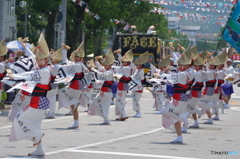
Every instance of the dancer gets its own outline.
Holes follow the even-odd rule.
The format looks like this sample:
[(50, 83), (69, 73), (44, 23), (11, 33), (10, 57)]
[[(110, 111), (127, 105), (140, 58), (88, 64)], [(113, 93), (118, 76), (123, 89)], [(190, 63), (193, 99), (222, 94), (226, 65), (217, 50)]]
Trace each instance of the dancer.
[(128, 85), (131, 80), (130, 76), (131, 70), (128, 66), (129, 66), (133, 59), (133, 53), (131, 49), (124, 54), (124, 56), (119, 58), (122, 64), (122, 66), (113, 66), (113, 69), (119, 79), (118, 85), (117, 88), (115, 104), (115, 113), (116, 115), (120, 115), (120, 117), (115, 120), (122, 121), (123, 121), (129, 118), (126, 113), (126, 109), (125, 107), (126, 103), (126, 99), (125, 98), (128, 91), (129, 87)]
[(153, 69), (155, 73), (154, 76), (156, 77), (149, 80), (146, 80), (153, 85), (153, 88), (152, 93), (154, 97), (154, 106), (152, 107), (156, 108), (154, 109), (159, 111), (155, 114), (162, 114), (163, 108), (164, 103), (165, 105), (166, 93), (166, 75), (167, 73), (165, 72), (166, 68), (170, 63), (170, 56), (168, 56), (163, 59), (162, 60), (159, 64), (159, 69), (155, 69), (157, 68), (151, 64), (151, 70)]
[(103, 67), (104, 65), (105, 72), (101, 72), (93, 68), (92, 67), (92, 71), (94, 71), (96, 78), (102, 82), (103, 84), (99, 92), (93, 101), (90, 105), (89, 110), (89, 115), (98, 115), (100, 116), (105, 120), (99, 124), (102, 125), (110, 125), (110, 122), (108, 117), (110, 104), (111, 102), (112, 94), (111, 87), (113, 83), (113, 74), (112, 65), (114, 61), (114, 56), (112, 52), (112, 49), (109, 49), (105, 56), (104, 60), (102, 62)]
[(191, 64), (191, 60), (187, 58), (186, 53), (190, 51), (190, 48), (189, 48), (185, 50), (185, 51), (181, 56), (178, 61), (178, 66), (179, 72), (174, 74), (172, 74), (172, 79), (174, 82), (173, 87), (174, 92), (173, 95), (173, 99), (166, 106), (163, 111), (162, 116), (162, 122), (164, 127), (172, 130), (176, 131), (177, 135), (177, 138), (169, 142), (174, 143), (181, 143), (183, 142), (181, 128), (181, 123), (180, 123), (185, 114), (185, 110), (186, 112), (188, 98), (186, 92), (188, 88), (188, 81), (187, 77), (186, 72), (187, 67), (185, 66)]
[[(191, 89), (195, 79), (194, 80), (194, 75), (193, 60), (195, 60), (198, 54), (197, 51), (198, 51), (197, 46), (190, 47), (189, 45), (189, 47), (191, 51), (185, 52), (185, 54), (187, 57), (187, 58), (191, 60), (191, 62), (188, 66), (187, 64), (187, 70), (185, 71), (187, 76), (188, 82), (188, 88), (186, 93), (188, 97), (188, 102), (187, 100), (188, 105), (192, 98), (192, 91)], [(190, 115), (189, 110), (190, 112), (192, 111), (187, 108), (185, 114), (185, 115), (182, 120), (183, 120), (183, 125), (181, 129), (182, 132), (185, 133), (187, 132), (188, 123), (188, 119)]]
[(206, 81), (206, 86), (203, 92), (203, 95), (199, 102), (198, 107), (202, 109), (201, 110), (202, 116), (205, 112), (206, 113), (209, 119), (203, 124), (213, 124), (212, 116), (211, 113), (210, 108), (212, 104), (213, 106), (213, 100), (214, 88), (216, 87), (217, 83), (217, 79), (216, 68), (218, 64), (219, 66), (219, 62), (216, 57), (209, 60), (208, 61), (209, 67), (208, 65), (207, 71), (204, 72), (203, 80)]
[(49, 110), (46, 116), (47, 120), (48, 119), (56, 118), (54, 116), (54, 113), (56, 109), (56, 97), (58, 90), (58, 84), (55, 84), (54, 82), (57, 74), (61, 66), (61, 65), (58, 64), (59, 62), (62, 58), (62, 52), (68, 52), (66, 51), (70, 49), (70, 47), (64, 44), (62, 44), (62, 48), (58, 49), (57, 51), (52, 53), (49, 57), (50, 57), (51, 61), (50, 61), (52, 69), (51, 72), (51, 77), (50, 84), (52, 89), (47, 93), (47, 97), (50, 102)]
[(135, 64), (137, 69), (133, 75), (131, 77), (132, 81), (137, 85), (132, 89), (131, 88), (132, 94), (132, 102), (133, 110), (137, 112), (136, 113), (133, 117), (141, 117), (141, 114), (139, 101), (143, 92), (142, 80), (144, 79), (144, 65), (149, 59), (149, 53), (148, 51), (138, 57), (133, 63)]
[(73, 118), (74, 122), (72, 126), (68, 127), (68, 129), (74, 129), (79, 128), (79, 120), (78, 122), (79, 117), (78, 110), (79, 100), (82, 94), (82, 90), (83, 90), (85, 85), (87, 85), (86, 81), (90, 82), (88, 81), (90, 80), (84, 80), (84, 79), (86, 75), (89, 71), (82, 62), (83, 59), (85, 55), (84, 48), (84, 42), (82, 42), (79, 46), (76, 51), (73, 52), (72, 57), (75, 61), (76, 62), (73, 62), (67, 61), (67, 65), (63, 65), (59, 71), (64, 71), (62, 70), (68, 71), (69, 76), (65, 77), (66, 81), (70, 81), (69, 85), (66, 87), (62, 88), (59, 92), (59, 108), (63, 107), (67, 107), (70, 106), (73, 113)]
[(44, 156), (45, 154), (41, 143), (44, 133), (41, 129), (42, 120), (44, 116), (45, 110), (49, 108), (49, 102), (46, 96), (47, 95), (47, 91), (51, 89), (49, 85), (50, 73), (50, 69), (47, 65), (48, 61), (49, 49), (42, 33), (38, 41), (38, 45), (36, 49), (36, 57), (37, 63), (40, 69), (38, 70), (23, 73), (15, 74), (9, 74), (10, 79), (19, 80), (26, 80), (26, 82), (15, 86), (18, 90), (20, 88), (31, 93), (31, 99), (29, 105), (19, 112), (14, 119), (9, 141), (11, 142), (15, 141), (24, 140), (29, 140), (33, 141), (33, 146), (37, 146), (36, 150), (28, 154), (30, 156)]
[(233, 80), (235, 76), (236, 72), (235, 72), (233, 67), (232, 64), (232, 60), (230, 59), (228, 59), (226, 63), (227, 64), (227, 68), (225, 70), (225, 74), (226, 76), (224, 85), (222, 85), (223, 91), (223, 97), (224, 101), (225, 105), (224, 103), (224, 108), (230, 108), (229, 103), (230, 98), (231, 100), (231, 94), (234, 93), (233, 88)]
[(198, 114), (198, 118), (202, 117), (201, 116), (201, 111), (198, 109), (197, 104), (198, 104), (201, 97), (201, 91), (204, 85), (203, 80), (203, 71), (202, 69), (205, 62), (205, 61), (199, 54), (196, 59), (195, 59), (193, 63), (194, 65), (195, 70), (194, 73), (194, 82), (191, 88), (191, 94), (192, 98), (188, 101), (187, 112), (191, 114), (194, 120), (194, 124), (189, 127), (192, 128), (199, 128), (199, 126), (197, 118), (197, 114)]
[(213, 120), (220, 120), (219, 115), (219, 110), (220, 106), (223, 110), (224, 105), (223, 107), (223, 102), (220, 98), (220, 97), (222, 93), (222, 87), (221, 87), (224, 82), (225, 74), (224, 65), (227, 60), (228, 55), (225, 53), (223, 53), (217, 57), (219, 61), (219, 65), (217, 67), (217, 78), (218, 82), (217, 80), (217, 85), (214, 92), (213, 97), (213, 105), (212, 110), (213, 108), (212, 114), (215, 114), (215, 118), (214, 116)]

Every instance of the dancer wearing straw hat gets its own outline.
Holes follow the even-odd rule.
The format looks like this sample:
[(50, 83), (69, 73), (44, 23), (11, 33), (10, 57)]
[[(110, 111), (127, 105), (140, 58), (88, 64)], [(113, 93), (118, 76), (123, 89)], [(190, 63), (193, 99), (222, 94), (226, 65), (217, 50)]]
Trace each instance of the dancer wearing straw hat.
[(101, 72), (97, 70), (94, 68), (92, 68), (93, 73), (94, 72), (97, 79), (98, 80), (100, 80), (103, 84), (99, 92), (89, 107), (89, 115), (98, 115), (100, 116), (105, 120), (99, 124), (102, 125), (110, 125), (110, 122), (108, 117), (110, 104), (111, 103), (112, 93), (111, 87), (114, 82), (113, 81), (113, 74), (112, 65), (114, 62), (114, 55), (112, 51), (112, 49), (109, 49), (104, 58), (102, 62), (102, 64), (105, 70), (105, 72)]
[(149, 59), (149, 53), (148, 51), (138, 57), (133, 63), (135, 64), (137, 69), (133, 75), (131, 77), (132, 81), (137, 84), (132, 90), (132, 102), (133, 110), (137, 112), (136, 113), (133, 117), (141, 117), (140, 106), (139, 101), (143, 92), (142, 81), (144, 78), (144, 65)]
[(84, 46), (84, 42), (83, 42), (78, 46), (77, 50), (72, 53), (71, 58), (76, 62), (67, 61), (67, 65), (63, 65), (60, 70), (63, 70), (68, 71), (68, 75), (65, 79), (66, 81), (70, 81), (69, 85), (67, 87), (63, 88), (59, 91), (59, 109), (62, 107), (66, 107), (70, 106), (71, 109), (73, 114), (73, 118), (74, 122), (72, 126), (68, 127), (68, 129), (74, 129), (79, 128), (79, 123), (78, 118), (79, 120), (78, 114), (78, 110), (79, 100), (82, 94), (82, 91), (87, 84), (84, 78), (86, 78), (85, 77), (89, 71), (86, 67), (82, 62), (83, 59), (85, 55)]
[[(179, 72), (174, 74), (172, 74), (172, 79), (174, 83), (173, 86), (174, 93), (173, 94), (173, 99), (166, 106), (163, 111), (162, 116), (162, 123), (164, 127), (170, 129), (177, 132), (177, 138), (171, 141), (171, 143), (181, 143), (183, 142), (181, 128), (181, 121), (185, 115), (185, 113), (187, 106), (188, 97), (186, 93), (186, 92), (188, 88), (188, 78), (186, 72), (187, 67), (191, 62), (191, 60), (183, 53), (180, 57), (178, 61), (178, 66)], [(185, 52), (190, 51), (189, 48), (185, 50)]]
[[(131, 63), (133, 59), (133, 53), (131, 49), (125, 53), (123, 57), (119, 57), (120, 60), (122, 64), (122, 66), (113, 66), (113, 70), (114, 70), (116, 76), (119, 80), (117, 88), (115, 104), (115, 113), (116, 115), (120, 115), (120, 117), (115, 120), (122, 121), (128, 119), (128, 117), (126, 113), (126, 107), (125, 109), (126, 101), (125, 97), (129, 88), (129, 85), (128, 85), (131, 80), (130, 76), (131, 74), (131, 69), (129, 66)], [(120, 56), (120, 54), (117, 55)]]
[(49, 108), (49, 101), (46, 96), (47, 95), (47, 91), (51, 89), (49, 85), (50, 73), (50, 67), (47, 66), (48, 60), (49, 50), (43, 34), (41, 34), (35, 51), (36, 55), (36, 60), (38, 65), (40, 69), (38, 70), (17, 74), (9, 74), (9, 78), (16, 80), (26, 80), (26, 83), (21, 83), (13, 87), (12, 89), (22, 89), (31, 93), (31, 99), (29, 105), (24, 108), (23, 110), (18, 113), (14, 119), (9, 140), (10, 142), (22, 140), (29, 140), (33, 141), (33, 146), (37, 146), (36, 150), (28, 154), (30, 156), (44, 156), (45, 154), (41, 143), (44, 133), (41, 129), (42, 120), (44, 116), (45, 110)]

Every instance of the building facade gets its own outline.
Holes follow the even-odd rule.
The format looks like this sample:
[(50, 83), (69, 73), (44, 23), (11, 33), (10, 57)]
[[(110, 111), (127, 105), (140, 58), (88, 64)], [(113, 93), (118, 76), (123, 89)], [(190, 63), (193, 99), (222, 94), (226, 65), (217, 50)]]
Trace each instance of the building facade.
[(16, 39), (17, 31), (16, 25), (17, 23), (17, 19), (15, 15), (15, 10), (16, 0), (5, 0), (5, 8), (4, 6), (5, 12), (5, 21), (4, 38), (8, 41), (14, 40)]

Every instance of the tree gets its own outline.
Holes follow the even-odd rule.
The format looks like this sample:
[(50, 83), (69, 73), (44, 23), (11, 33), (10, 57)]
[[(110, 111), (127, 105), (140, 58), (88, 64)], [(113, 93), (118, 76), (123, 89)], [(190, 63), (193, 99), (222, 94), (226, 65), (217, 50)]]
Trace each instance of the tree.
[(4, 36), (5, 21), (5, 13), (4, 8), (5, 4), (5, 0), (0, 0), (0, 41), (3, 40)]
[[(35, 43), (35, 46), (40, 34), (40, 33), (46, 26), (47, 22), (45, 20), (45, 16), (40, 13), (36, 13), (31, 11), (33, 10), (28, 10), (27, 14), (27, 36), (28, 36), (31, 43)], [(16, 7), (17, 25), (17, 37), (21, 37), (26, 38), (24, 37), (25, 27), (25, 16), (26, 10), (25, 8), (21, 8), (19, 2), (20, 4), (21, 0), (17, 0), (16, 3)]]
[(30, 12), (35, 13), (41, 14), (45, 17), (47, 22), (46, 27), (45, 26), (46, 31), (45, 36), (46, 34), (46, 40), (48, 44), (49, 48), (53, 48), (54, 44), (54, 26), (56, 18), (58, 14), (59, 8), (60, 3), (61, 5), (61, 0), (42, 0), (40, 1), (26, 0), (27, 4), (27, 8)]

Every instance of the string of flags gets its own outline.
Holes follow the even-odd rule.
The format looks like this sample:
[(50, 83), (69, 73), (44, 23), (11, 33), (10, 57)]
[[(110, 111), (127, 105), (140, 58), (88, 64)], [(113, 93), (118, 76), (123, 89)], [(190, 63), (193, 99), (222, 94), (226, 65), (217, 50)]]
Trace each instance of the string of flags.
[(220, 25), (224, 26), (226, 23), (229, 16), (224, 15), (226, 16), (221, 15), (217, 16), (213, 15), (208, 15), (196, 14), (184, 12), (180, 12), (168, 10), (152, 10), (149, 12), (155, 13), (162, 14), (166, 15), (167, 19), (169, 17), (178, 17), (182, 19), (185, 19), (191, 21), (205, 23)]
[(195, 41), (199, 42), (210, 43), (214, 44), (215, 42), (215, 44), (219, 42), (218, 40), (208, 40), (198, 39), (200, 40), (193, 39), (189, 38), (191, 39), (185, 38), (179, 38), (171, 37), (171, 39), (160, 39), (163, 41), (168, 41), (166, 42), (172, 41), (170, 42), (179, 41)]
[(165, 4), (167, 3), (172, 4), (189, 5), (195, 5), (207, 7), (215, 7), (213, 8), (221, 7), (219, 8), (223, 7), (227, 7), (233, 4), (237, 3), (238, 0), (224, 0), (225, 3), (220, 2), (216, 0), (216, 2), (208, 2), (204, 0), (195, 0), (197, 1), (191, 0), (147, 0), (151, 3), (156, 4)]

